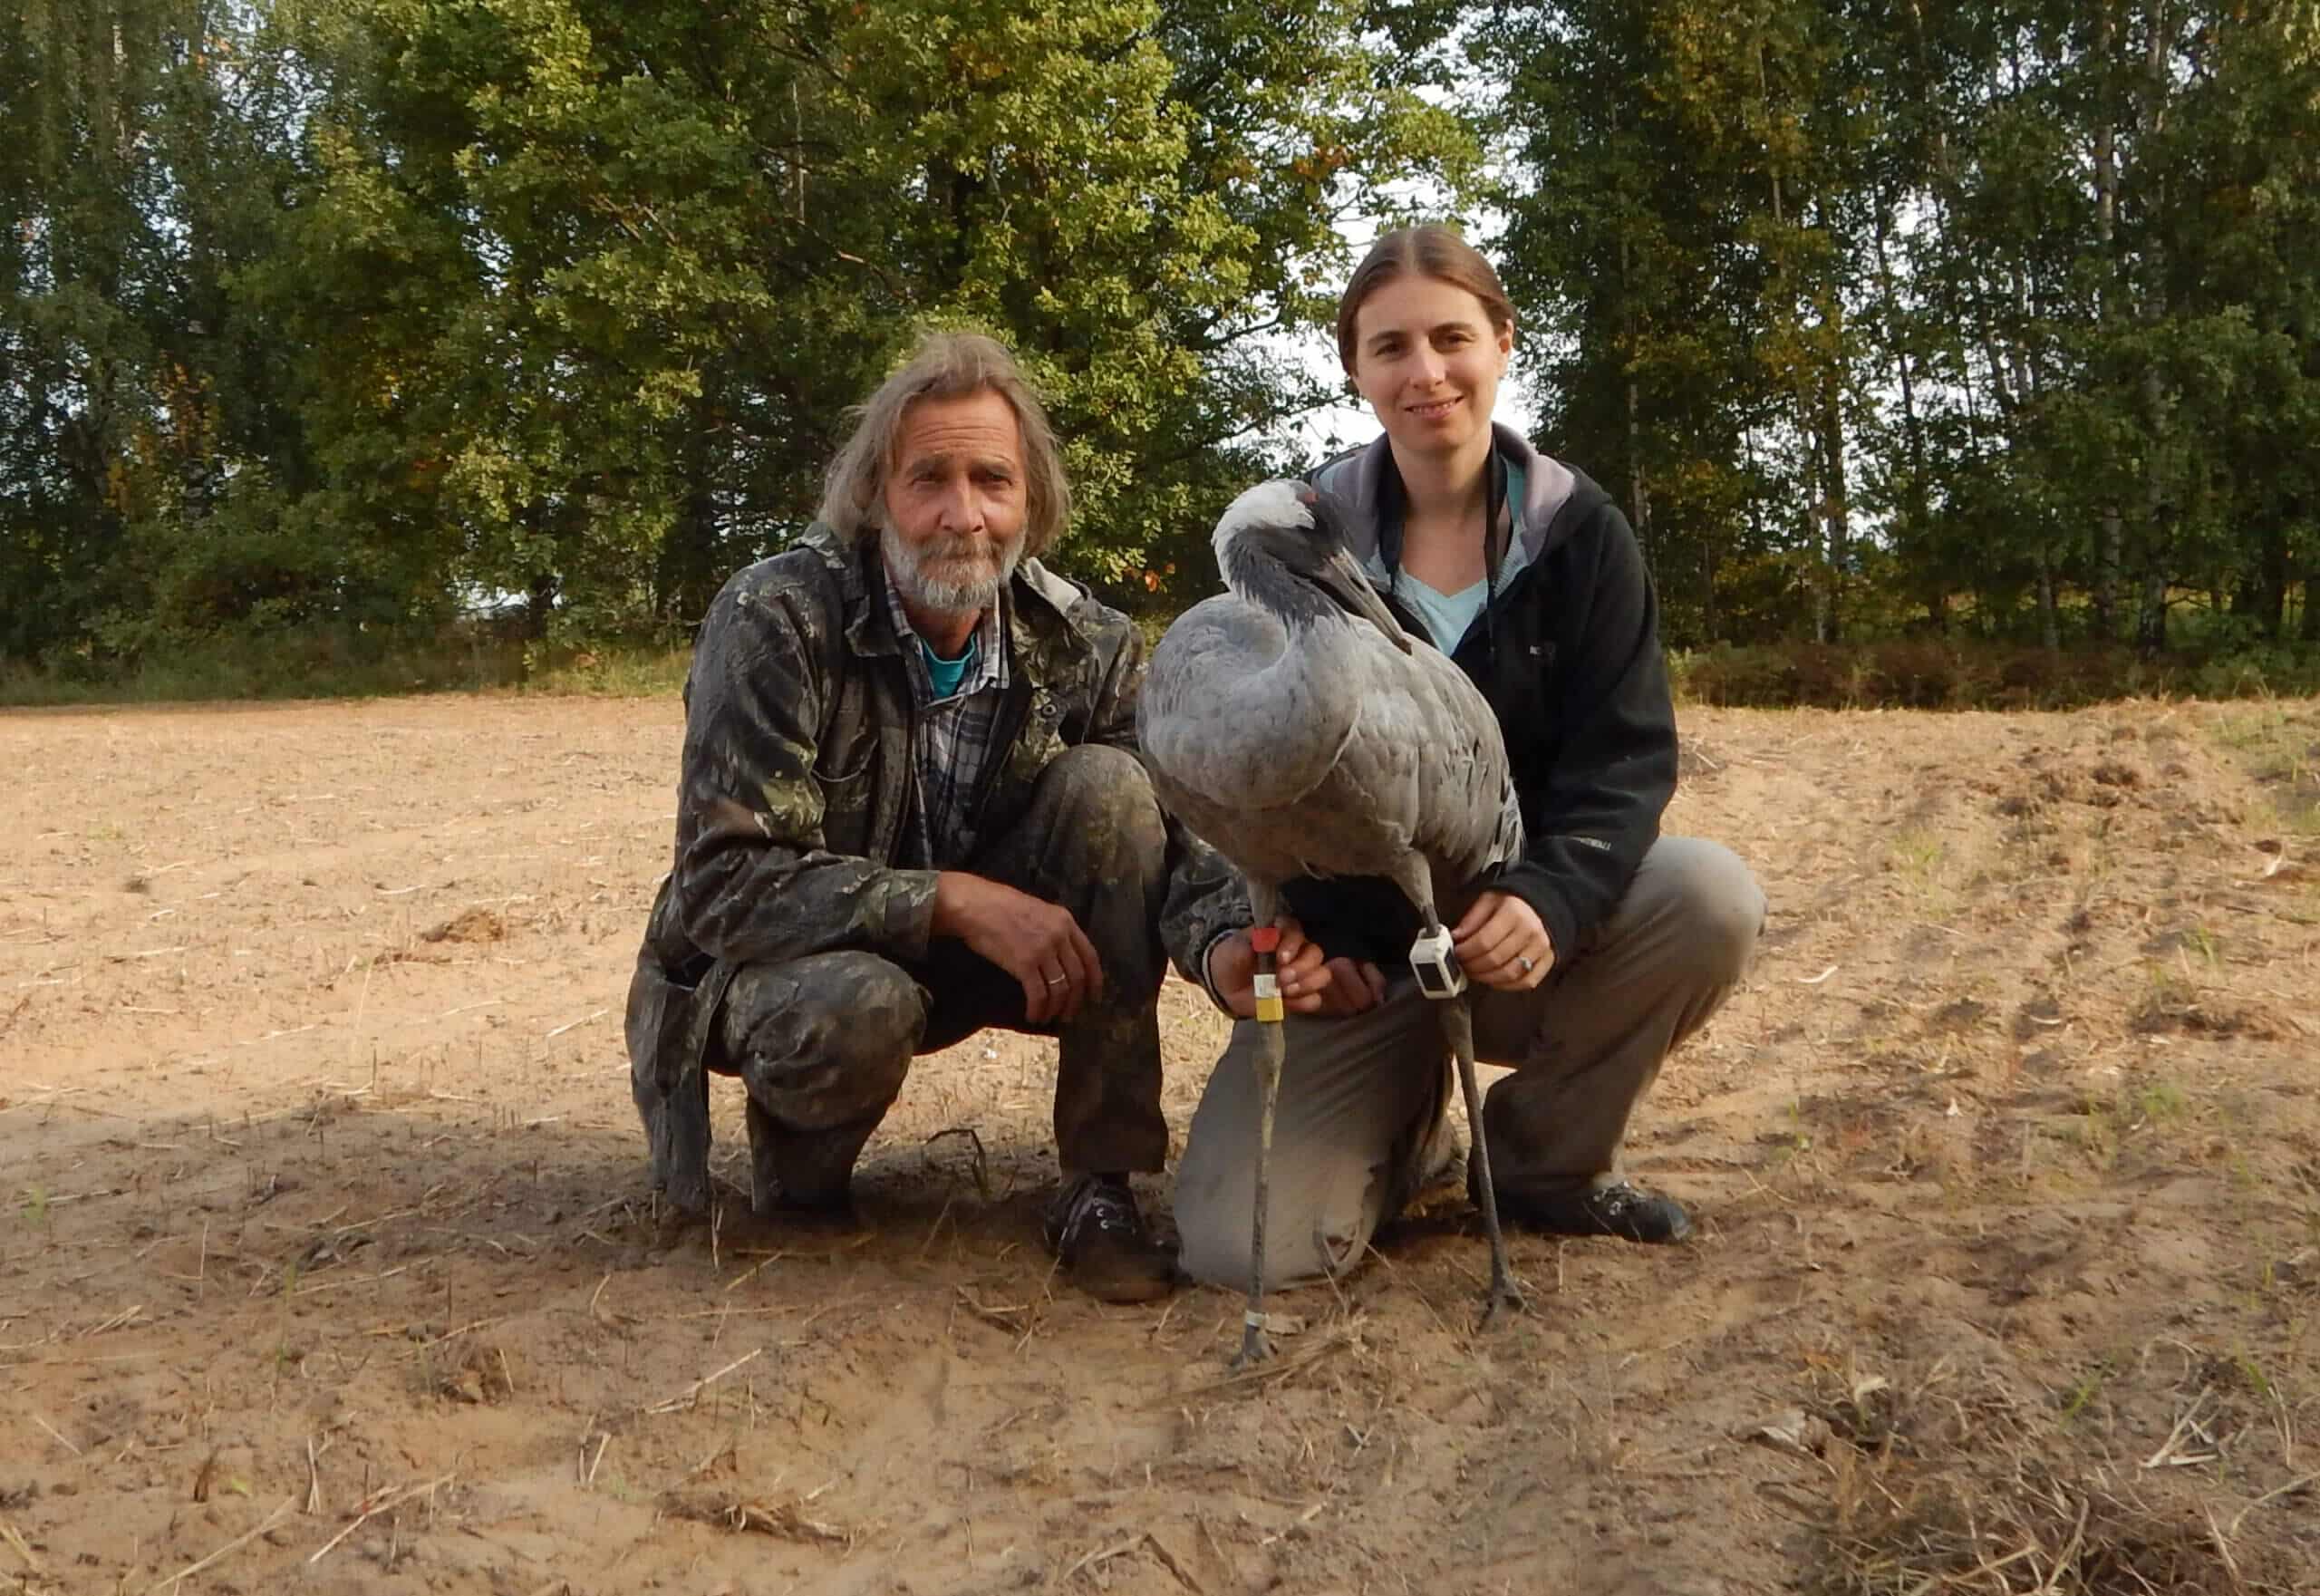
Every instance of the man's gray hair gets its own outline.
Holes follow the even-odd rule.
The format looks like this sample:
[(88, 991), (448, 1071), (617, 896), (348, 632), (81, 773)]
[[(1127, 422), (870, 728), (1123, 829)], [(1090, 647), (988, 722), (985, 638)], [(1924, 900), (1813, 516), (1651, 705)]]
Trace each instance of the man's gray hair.
[(968, 333), (939, 332), (924, 335), (909, 359), (854, 411), (855, 428), (828, 469), (818, 518), (849, 541), (876, 537), (884, 522), (884, 492), (908, 408), (918, 400), (962, 398), (986, 390), (998, 393), (1013, 410), (1021, 437), (1028, 499), (1023, 554), (1036, 557), (1068, 520), (1070, 496), (1052, 429), (1039, 398), (1007, 349), (990, 337)]

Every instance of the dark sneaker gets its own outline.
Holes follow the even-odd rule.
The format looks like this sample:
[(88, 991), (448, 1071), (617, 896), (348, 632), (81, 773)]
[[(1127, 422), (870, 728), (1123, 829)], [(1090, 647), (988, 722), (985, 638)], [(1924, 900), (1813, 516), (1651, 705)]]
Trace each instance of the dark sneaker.
[(1639, 1243), (1662, 1243), (1682, 1241), (1690, 1235), (1693, 1227), (1685, 1209), (1673, 1198), (1620, 1181), (1606, 1186), (1570, 1192), (1543, 1198), (1501, 1196), (1502, 1219), (1534, 1231), (1578, 1236), (1609, 1236)]
[(1098, 1301), (1118, 1303), (1151, 1301), (1172, 1291), (1176, 1279), (1174, 1253), (1149, 1237), (1126, 1180), (1117, 1175), (1087, 1175), (1064, 1185), (1046, 1214), (1044, 1238), (1075, 1283)]

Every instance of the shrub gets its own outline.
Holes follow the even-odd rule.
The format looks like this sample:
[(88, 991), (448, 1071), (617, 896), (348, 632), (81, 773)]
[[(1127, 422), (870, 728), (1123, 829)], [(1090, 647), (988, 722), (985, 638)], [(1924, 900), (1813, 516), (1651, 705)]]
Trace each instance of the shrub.
[(2062, 709), (2132, 697), (2177, 696), (2225, 699), (2306, 695), (2320, 692), (2320, 650), (2269, 643), (2242, 644), (2231, 651), (2147, 660), (2122, 647), (2053, 652), (2037, 647), (1916, 637), (1849, 644), (1751, 645), (1670, 652), (1669, 669), (1677, 696), (1687, 702), (1716, 706), (1992, 710)]

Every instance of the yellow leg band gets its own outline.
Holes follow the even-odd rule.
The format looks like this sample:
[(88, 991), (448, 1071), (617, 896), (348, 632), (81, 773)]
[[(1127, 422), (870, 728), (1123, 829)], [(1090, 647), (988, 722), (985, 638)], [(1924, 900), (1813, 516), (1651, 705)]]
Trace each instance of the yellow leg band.
[(1278, 1023), (1284, 1020), (1284, 1003), (1279, 996), (1259, 997), (1255, 1002), (1255, 1018), (1259, 1022)]

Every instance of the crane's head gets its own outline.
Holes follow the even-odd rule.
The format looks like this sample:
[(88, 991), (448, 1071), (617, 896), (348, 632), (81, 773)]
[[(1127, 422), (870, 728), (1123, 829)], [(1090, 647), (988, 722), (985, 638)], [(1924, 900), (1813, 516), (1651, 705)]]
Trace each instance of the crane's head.
[(1286, 622), (1311, 621), (1328, 614), (1349, 614), (1370, 621), (1406, 653), (1413, 642), (1379, 597), (1342, 541), (1338, 505), (1307, 483), (1275, 479), (1248, 488), (1226, 508), (1212, 540), (1220, 572), (1233, 594), (1274, 612)]

